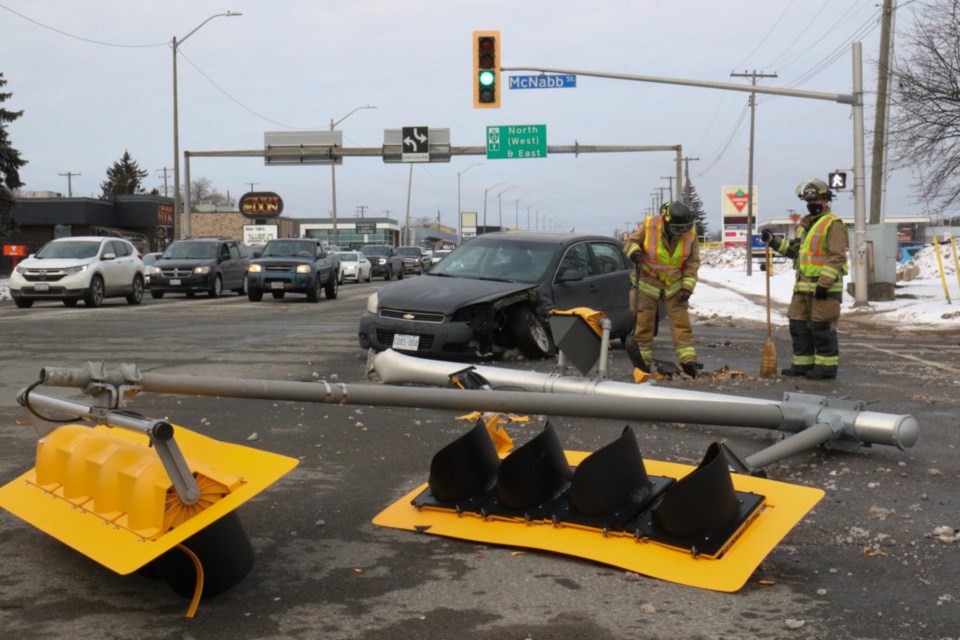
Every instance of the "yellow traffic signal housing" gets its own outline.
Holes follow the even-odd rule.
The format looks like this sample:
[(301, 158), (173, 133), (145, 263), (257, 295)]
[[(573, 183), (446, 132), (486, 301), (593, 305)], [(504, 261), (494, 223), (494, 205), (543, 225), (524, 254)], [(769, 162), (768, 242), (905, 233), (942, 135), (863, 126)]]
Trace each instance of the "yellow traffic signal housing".
[(214, 524), (218, 524), (233, 511), (277, 481), (297, 465), (297, 459), (218, 441), (176, 426), (176, 439), (200, 489), (200, 499), (193, 505), (182, 504), (156, 452), (145, 434), (101, 426), (65, 425), (38, 440), (36, 466), (0, 489), (0, 505), (20, 518), (118, 574), (125, 575), (139, 569)]
[(481, 423), (436, 454), (431, 464), (429, 481), (384, 510), (372, 521), (376, 525), (480, 542), (538, 549), (583, 558), (684, 585), (726, 592), (739, 591), (769, 552), (824, 495), (824, 491), (730, 472), (722, 444), (713, 444), (698, 467), (642, 459), (632, 430), (628, 426), (618, 439), (594, 453), (562, 451), (556, 434), (550, 427), (501, 460)]
[(473, 31), (473, 100), (475, 108), (500, 108), (500, 31)]

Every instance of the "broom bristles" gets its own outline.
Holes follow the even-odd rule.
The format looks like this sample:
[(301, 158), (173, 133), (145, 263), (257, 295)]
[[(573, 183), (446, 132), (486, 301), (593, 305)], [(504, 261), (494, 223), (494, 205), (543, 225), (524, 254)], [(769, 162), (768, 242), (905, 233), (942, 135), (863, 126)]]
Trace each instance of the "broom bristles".
[(767, 338), (763, 354), (760, 365), (760, 377), (771, 377), (777, 375), (777, 357), (775, 345), (771, 339)]

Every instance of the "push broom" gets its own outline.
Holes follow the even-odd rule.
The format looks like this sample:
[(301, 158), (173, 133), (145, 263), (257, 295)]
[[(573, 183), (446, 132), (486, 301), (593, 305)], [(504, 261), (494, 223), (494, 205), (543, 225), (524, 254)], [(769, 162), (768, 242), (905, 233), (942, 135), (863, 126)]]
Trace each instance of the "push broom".
[(766, 298), (767, 332), (766, 341), (760, 365), (760, 377), (771, 377), (777, 375), (777, 358), (776, 349), (772, 339), (771, 310), (770, 277), (771, 279), (771, 250), (769, 246), (766, 249)]

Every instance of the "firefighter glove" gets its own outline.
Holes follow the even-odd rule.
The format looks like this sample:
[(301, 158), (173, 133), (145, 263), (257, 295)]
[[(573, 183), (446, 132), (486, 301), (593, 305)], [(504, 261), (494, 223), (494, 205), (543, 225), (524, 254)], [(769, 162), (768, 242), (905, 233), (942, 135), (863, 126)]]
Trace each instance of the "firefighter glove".
[(763, 243), (768, 246), (772, 246), (775, 237), (773, 233), (768, 229), (762, 229), (761, 234)]
[(692, 294), (692, 292), (683, 288), (678, 294), (678, 302), (682, 303), (686, 303), (689, 299)]
[(815, 298), (819, 300), (823, 300), (828, 298), (828, 288), (818, 285), (817, 284), (815, 291)]

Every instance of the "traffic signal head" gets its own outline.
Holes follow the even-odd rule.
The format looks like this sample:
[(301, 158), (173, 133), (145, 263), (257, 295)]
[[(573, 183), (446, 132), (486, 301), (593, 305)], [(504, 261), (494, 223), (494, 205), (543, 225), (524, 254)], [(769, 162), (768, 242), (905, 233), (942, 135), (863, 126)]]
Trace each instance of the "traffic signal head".
[(500, 65), (499, 54), (500, 48), (499, 31), (474, 31), (473, 36), (473, 74), (474, 108), (500, 108)]

